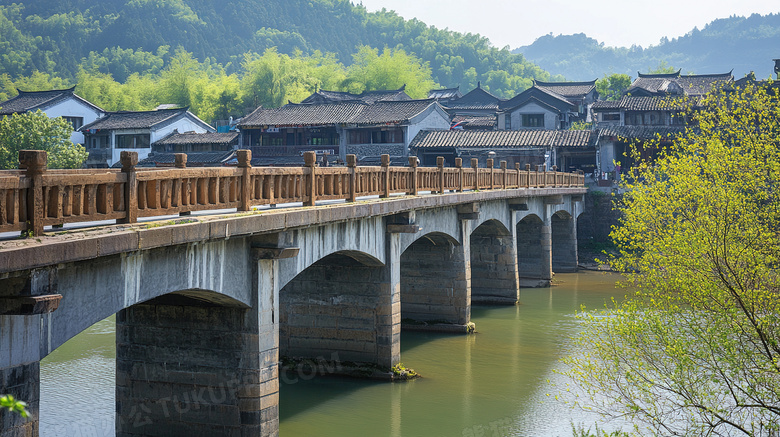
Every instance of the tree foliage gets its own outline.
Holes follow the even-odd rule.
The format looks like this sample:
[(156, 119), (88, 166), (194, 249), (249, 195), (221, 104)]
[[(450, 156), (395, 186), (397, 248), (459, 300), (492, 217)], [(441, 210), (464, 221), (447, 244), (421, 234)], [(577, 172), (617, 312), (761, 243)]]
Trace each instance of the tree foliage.
[(780, 198), (777, 193), (780, 182), (780, 124), (780, 98), (777, 86), (748, 86), (733, 93), (725, 91), (708, 96), (693, 115), (696, 126), (660, 152), (652, 162), (645, 162), (633, 169), (621, 207), (623, 218), (612, 234), (620, 255), (611, 261), (614, 267), (627, 273), (627, 283), (639, 292), (612, 312), (584, 314), (585, 329), (579, 339), (584, 352), (569, 359), (567, 373), (579, 388), (579, 404), (611, 417), (622, 417), (641, 425), (641, 432), (662, 435), (733, 435), (772, 436), (780, 434), (780, 276), (776, 273), (780, 259)]
[(431, 70), (428, 64), (421, 61), (416, 57), (408, 54), (402, 49), (393, 50), (386, 47), (380, 55), (379, 50), (363, 45), (353, 57), (355, 62), (348, 68), (344, 89), (354, 93), (360, 93), (365, 91), (397, 89), (404, 86), (407, 94), (413, 98), (426, 98), (430, 90), (439, 87), (431, 78)]
[(35, 112), (29, 112), (7, 116), (0, 119), (0, 169), (14, 169), (19, 167), (18, 154), (19, 150), (43, 150), (48, 153), (48, 168), (80, 168), (87, 158), (88, 154), (82, 145), (74, 144), (70, 141), (72, 126), (60, 117), (52, 119), (48, 118), (44, 113), (39, 110)]
[(239, 72), (247, 55), (255, 56), (275, 47), (278, 54), (296, 58), (326, 53), (348, 65), (366, 46), (379, 49), (377, 56), (382, 59), (387, 46), (394, 58), (401, 53), (415, 57), (430, 73), (432, 81), (450, 87), (473, 88), (479, 80), (487, 90), (501, 97), (511, 97), (531, 86), (531, 78), (547, 81), (557, 79), (523, 57), (504, 48), (493, 47), (488, 39), (481, 36), (438, 29), (415, 19), (405, 20), (393, 11), (368, 12), (362, 5), (354, 5), (350, 0), (271, 0), (267, 1), (241, 0), (220, 3), (189, 0), (140, 0), (99, 2), (95, 0), (38, 0), (19, 2), (0, 8), (0, 74), (8, 74), (13, 80), (37, 71), (75, 81), (79, 67), (90, 74), (109, 74), (120, 83), (125, 83), (134, 72), (142, 76), (159, 73), (182, 49), (202, 63), (222, 64), (228, 75)]
[(608, 76), (606, 74), (603, 78), (596, 81), (596, 88), (601, 99), (615, 101), (620, 99), (631, 84), (631, 77), (625, 74), (619, 74), (615, 73)]
[(12, 395), (5, 395), (0, 397), (0, 409), (4, 408), (11, 412), (18, 414), (22, 417), (25, 418), (29, 417), (29, 413), (27, 410), (27, 405), (24, 401), (16, 400)]

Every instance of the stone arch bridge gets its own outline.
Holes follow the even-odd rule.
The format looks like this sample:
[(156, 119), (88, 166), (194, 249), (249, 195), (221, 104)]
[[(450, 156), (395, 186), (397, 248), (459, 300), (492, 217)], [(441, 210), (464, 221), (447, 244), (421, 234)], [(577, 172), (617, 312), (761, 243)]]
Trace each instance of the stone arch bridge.
[[(457, 167), (461, 179), (447, 184), (442, 167), (431, 169), (431, 190), (440, 194), (389, 197), (390, 166), (377, 167), (380, 198), (346, 203), (240, 212), (225, 215), (185, 217), (165, 222), (118, 225), (0, 243), (0, 391), (29, 401), (34, 419), (26, 422), (0, 412), (0, 436), (37, 435), (40, 360), (73, 336), (106, 317), (117, 314), (117, 436), (215, 435), (278, 435), (279, 356), (329, 357), (336, 353), (340, 360), (370, 363), (387, 369), (399, 362), (402, 321), (435, 322), (445, 330), (467, 332), (472, 303), (516, 303), (521, 286), (547, 286), (554, 272), (569, 272), (577, 269), (576, 220), (582, 209), (583, 188), (578, 178), (561, 184), (555, 173), (491, 169), (488, 188), (466, 191), (485, 169)], [(182, 186), (137, 185), (147, 196), (143, 203), (171, 212), (176, 199), (213, 202), (238, 198), (246, 185), (253, 185), (249, 199), (260, 199), (287, 182), (277, 180), (271, 188), (264, 188), (245, 166), (236, 171), (236, 178), (251, 176), (245, 184), (207, 180), (190, 186), (192, 197)], [(314, 166), (295, 170), (300, 183), (288, 189), (287, 198), (315, 205), (314, 192), (326, 199), (354, 196), (361, 185), (359, 171), (351, 164), (340, 181), (327, 181), (318, 187)], [(412, 166), (404, 169), (416, 179), (397, 190), (415, 194), (423, 188), (424, 170)], [(67, 204), (76, 194), (59, 179), (58, 195)], [(51, 217), (51, 188), (43, 188), (44, 217)], [(151, 181), (151, 174), (126, 170), (124, 176)], [(27, 212), (33, 216), (35, 200), (27, 193)], [(132, 193), (117, 194), (128, 207)], [(510, 188), (508, 173), (516, 175), (515, 188)], [(104, 205), (102, 215), (120, 210)], [(198, 176), (179, 171), (177, 178)], [(473, 180), (462, 176), (473, 169)], [(79, 202), (90, 193), (85, 187)]]

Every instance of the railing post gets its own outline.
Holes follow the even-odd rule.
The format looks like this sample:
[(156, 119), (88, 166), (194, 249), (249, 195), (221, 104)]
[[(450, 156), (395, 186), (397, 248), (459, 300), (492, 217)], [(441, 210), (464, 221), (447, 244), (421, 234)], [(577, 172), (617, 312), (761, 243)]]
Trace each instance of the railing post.
[(418, 195), (418, 158), (415, 156), (409, 156), (408, 159), (409, 165), (412, 170), (411, 183), (411, 188), (408, 192), (408, 194), (413, 195)]
[(475, 191), (479, 190), (479, 178), (478, 163), (478, 159), (476, 158), (472, 158), (471, 161), (471, 166), (474, 172), (474, 189)]
[(462, 158), (456, 158), (455, 161), (455, 166), (458, 170), (459, 174), (459, 178), (457, 192), (463, 192), (464, 186), (464, 170), (462, 166)]
[(317, 191), (316, 176), (316, 152), (312, 151), (306, 151), (304, 154), (304, 164), (307, 169), (307, 185), (311, 195), (303, 201), (304, 206), (314, 206), (317, 196), (316, 189)]
[(530, 172), (531, 164), (525, 164), (526, 178), (526, 188), (530, 188)]
[(546, 186), (547, 178), (547, 174), (546, 176), (547, 170), (546, 165), (538, 165), (537, 168), (537, 172), (539, 171), (539, 167), (542, 167), (542, 176), (541, 183), (539, 183), (539, 177), (537, 173), (537, 185), (541, 188), (545, 187)]
[(439, 194), (443, 194), (444, 192), (445, 187), (444, 166), (444, 157), (439, 156), (438, 158), (437, 156), (437, 165), (439, 172)]
[(518, 190), (521, 186), (520, 175), (520, 164), (519, 162), (515, 162), (516, 178), (516, 183)]
[(503, 175), (503, 189), (507, 189), (507, 163), (505, 160), (501, 160), (503, 161), (500, 161), (500, 167), (502, 171)]
[(47, 155), (45, 151), (35, 150), (21, 150), (18, 155), (21, 169), (25, 169), (25, 176), (30, 180), (30, 187), (27, 193), (27, 232), (31, 232), (33, 236), (39, 236), (43, 234), (44, 205), (42, 176), (45, 173), (47, 165)]
[(356, 161), (357, 162), (355, 153), (346, 155), (346, 160), (349, 171), (349, 196), (347, 200), (350, 202), (355, 202), (356, 198), (357, 186)]
[(239, 211), (250, 211), (251, 207), (252, 193), (253, 189), (251, 181), (251, 159), (252, 155), (251, 150), (245, 149), (237, 150), (238, 167), (242, 169), (242, 179)]
[[(178, 169), (185, 169), (187, 162), (187, 153), (174, 153), (174, 167)], [(200, 196), (199, 191), (198, 183), (198, 179), (194, 179), (194, 186), (192, 185), (193, 180), (188, 180), (188, 184), (191, 184), (190, 187), (186, 191), (188, 194), (191, 190), (195, 192), (196, 199)], [(192, 211), (183, 211), (178, 214), (181, 216), (187, 216), (191, 215)], [(181, 190), (184, 191), (185, 189), (183, 180), (181, 183)]]
[(136, 223), (138, 214), (138, 190), (136, 166), (138, 162), (138, 153), (131, 151), (121, 151), (120, 156), (120, 160), (122, 167), (122, 171), (126, 176), (126, 181), (124, 189), (125, 210), (126, 214), (124, 219), (117, 220), (118, 223)]
[(384, 185), (383, 194), (379, 197), (384, 198), (388, 198), (390, 195), (390, 154), (382, 154), (380, 158), (381, 158), (381, 165), (383, 173), (383, 179)]
[(553, 165), (552, 167), (553, 177), (553, 186), (556, 187), (558, 186), (557, 176), (558, 178), (557, 169), (557, 165)]
[(493, 190), (494, 188), (494, 162), (492, 158), (486, 160), (486, 167), (490, 169), (490, 187), (489, 189)]

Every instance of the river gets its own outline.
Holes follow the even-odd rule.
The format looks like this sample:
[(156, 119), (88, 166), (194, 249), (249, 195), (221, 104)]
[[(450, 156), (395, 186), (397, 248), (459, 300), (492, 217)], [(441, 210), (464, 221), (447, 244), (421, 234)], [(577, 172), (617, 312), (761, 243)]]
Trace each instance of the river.
[[(562, 379), (552, 370), (559, 366), (558, 360), (571, 345), (569, 337), (579, 329), (573, 314), (582, 306), (599, 309), (614, 296), (622, 296), (625, 292), (615, 289), (616, 275), (591, 272), (573, 274), (557, 274), (552, 288), (521, 290), (521, 305), (505, 307), (473, 307), (472, 316), (478, 332), (472, 335), (402, 332), (401, 354), (403, 363), (423, 375), (420, 379), (404, 383), (376, 382), (333, 377), (309, 378), (304, 375), (287, 378), (280, 387), (280, 436), (572, 436), (571, 423), (593, 424), (596, 419), (553, 399)], [(41, 436), (108, 436), (114, 434), (114, 325), (112, 317), (98, 323), (63, 345), (41, 362)]]

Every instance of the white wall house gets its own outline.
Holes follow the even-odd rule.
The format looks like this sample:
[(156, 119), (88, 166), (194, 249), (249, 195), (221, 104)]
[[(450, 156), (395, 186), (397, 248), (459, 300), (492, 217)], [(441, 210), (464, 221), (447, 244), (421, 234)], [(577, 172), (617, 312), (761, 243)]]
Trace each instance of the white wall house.
[(84, 125), (81, 129), (85, 136), (85, 146), (90, 154), (87, 163), (87, 167), (109, 167), (118, 162), (122, 151), (134, 151), (138, 153), (139, 160), (146, 158), (152, 150), (150, 145), (176, 130), (181, 133), (188, 132), (200, 133), (215, 132), (214, 128), (201, 120), (185, 108), (132, 112), (128, 111), (112, 112), (90, 124)]
[(78, 129), (85, 125), (93, 122), (106, 114), (104, 110), (75, 94), (73, 89), (28, 92), (20, 90), (17, 96), (4, 102), (0, 103), (0, 116), (40, 110), (51, 118), (62, 117), (74, 127), (71, 136), (72, 143), (84, 144), (84, 136)]

